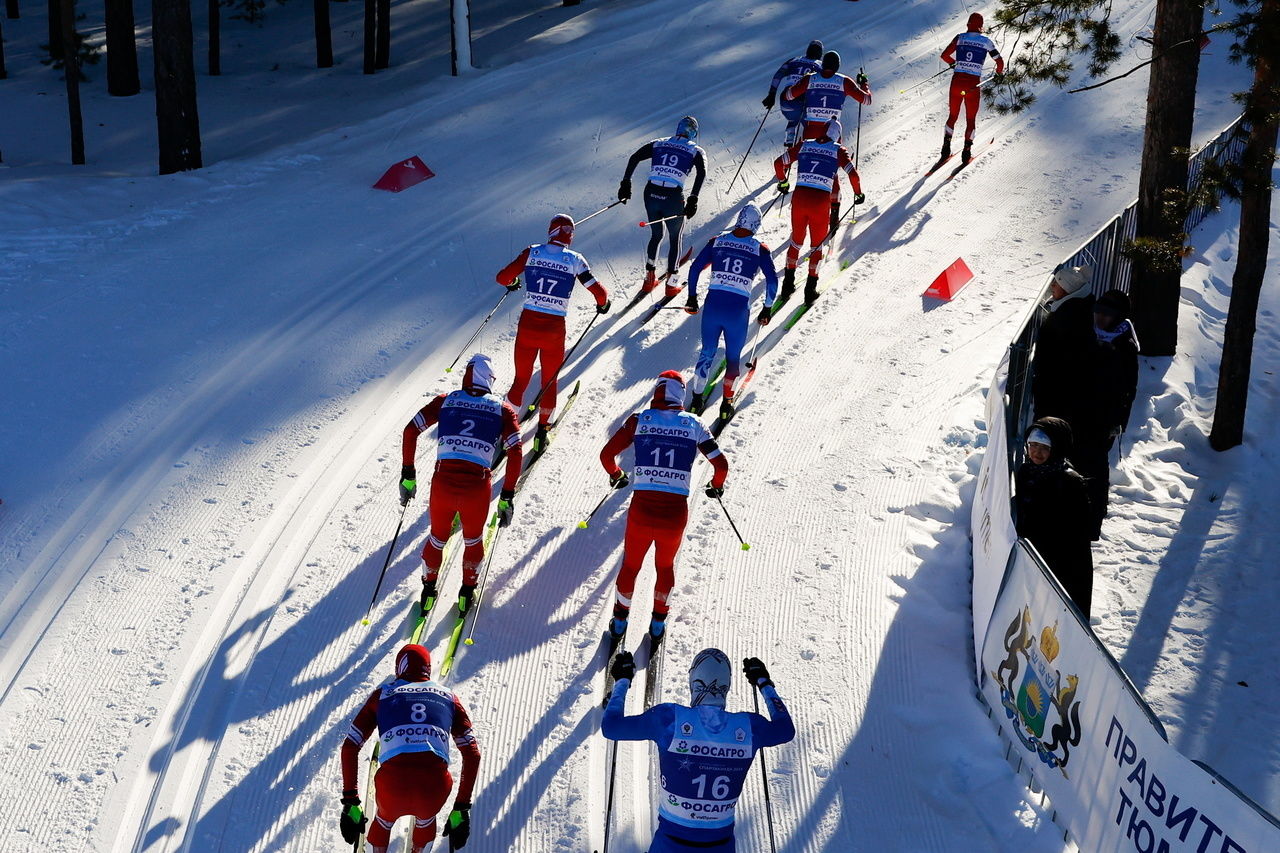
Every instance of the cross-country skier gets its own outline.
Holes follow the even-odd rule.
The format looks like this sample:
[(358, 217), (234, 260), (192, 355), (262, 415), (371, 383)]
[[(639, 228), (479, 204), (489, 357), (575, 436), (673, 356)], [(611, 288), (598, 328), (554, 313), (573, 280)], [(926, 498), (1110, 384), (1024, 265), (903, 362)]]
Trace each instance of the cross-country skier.
[[(703, 149), (697, 145), (698, 123), (693, 116), (685, 116), (679, 120), (675, 135), (669, 138), (654, 140), (640, 147), (630, 158), (618, 190), (618, 200), (625, 202), (632, 197), (631, 176), (640, 161), (647, 159), (652, 163), (644, 192), (644, 201), (651, 232), (646, 251), (646, 271), (643, 286), (644, 291), (652, 291), (657, 285), (656, 267), (658, 251), (665, 233), (668, 239), (667, 280), (666, 294), (674, 296), (680, 290), (673, 282), (680, 255), (682, 230), (685, 218), (695, 216), (699, 193), (706, 175), (706, 158)], [(686, 200), (684, 188), (691, 172), (695, 173), (693, 185)]]
[(444, 834), (450, 841), (450, 850), (462, 849), (469, 838), (471, 798), (481, 756), (467, 710), (456, 695), (431, 679), (430, 652), (421, 645), (407, 644), (397, 653), (395, 677), (375, 689), (353, 719), (340, 750), (343, 780), (341, 830), (346, 843), (354, 845), (367, 820), (359, 809), (358, 766), (360, 749), (376, 729), (380, 734), (380, 764), (376, 777), (376, 816), (365, 838), (375, 853), (386, 853), (391, 830), (398, 817), (414, 817), (412, 851), (419, 853), (431, 845), (436, 835), (436, 816), (446, 801), (454, 782), (449, 771), (450, 753), (447, 738), (451, 737), (462, 756), (461, 778)]
[(603, 717), (602, 734), (614, 740), (652, 740), (658, 748), (662, 792), (658, 808), (658, 827), (648, 853), (684, 853), (695, 848), (716, 853), (733, 853), (736, 849), (734, 834), (735, 808), (756, 752), (763, 748), (792, 741), (796, 731), (788, 711), (774, 687), (764, 664), (757, 658), (746, 658), (743, 663), (745, 675), (765, 699), (770, 718), (751, 712), (728, 712), (725, 708), (731, 680), (731, 665), (725, 653), (710, 647), (697, 654), (689, 671), (690, 706), (662, 702), (635, 716), (625, 716), (626, 695), (636, 669), (630, 653), (623, 651), (616, 656), (610, 672), (617, 679)]
[(402, 504), (415, 497), (417, 487), (415, 461), (419, 433), (438, 423), (437, 456), (428, 505), (431, 529), (421, 555), (425, 565), (423, 600), (435, 597), (443, 550), (451, 534), (455, 514), (459, 516), (464, 539), (463, 578), (459, 601), (463, 611), (469, 607), (484, 556), (483, 535), (491, 498), (491, 465), (500, 444), (507, 452), (507, 468), (498, 507), (501, 526), (510, 524), (514, 502), (514, 491), (522, 466), (522, 446), (517, 414), (512, 406), (491, 392), (495, 377), (489, 357), (477, 353), (467, 362), (462, 389), (434, 397), (404, 428), (402, 438), (402, 467), (400, 489)]
[(941, 54), (941, 59), (954, 70), (950, 85), (948, 114), (939, 164), (951, 156), (951, 141), (962, 103), (965, 109), (966, 126), (961, 161), (965, 165), (970, 161), (980, 99), (979, 85), (987, 56), (991, 56), (995, 61), (996, 74), (1004, 74), (1004, 61), (992, 40), (983, 33), (984, 17), (975, 11), (968, 18), (966, 32), (956, 35)]
[(787, 90), (803, 76), (820, 70), (823, 53), (823, 42), (815, 39), (808, 45), (805, 55), (789, 59), (781, 65), (771, 80), (769, 91), (762, 103), (768, 110), (774, 106), (778, 90), (781, 88), (783, 95), (780, 105), (780, 110), (787, 122), (784, 145), (788, 147), (796, 143), (799, 139), (800, 126), (804, 117), (805, 107), (803, 101), (797, 101), (787, 97)]
[(524, 307), (518, 322), (515, 344), (515, 375), (506, 399), (518, 409), (522, 406), (524, 395), (532, 376), (535, 360), (540, 363), (542, 380), (545, 390), (540, 401), (539, 423), (534, 442), (535, 450), (542, 452), (548, 439), (548, 426), (555, 411), (557, 399), (557, 377), (565, 355), (565, 318), (575, 282), (584, 285), (594, 295), (597, 313), (606, 314), (611, 306), (607, 289), (593, 276), (585, 257), (569, 248), (575, 228), (572, 218), (565, 214), (558, 214), (550, 220), (547, 243), (530, 245), (496, 275), (497, 282), (511, 291), (519, 290), (521, 275), (526, 292)]
[[(674, 566), (687, 520), (692, 471), (698, 451), (708, 458), (715, 471), (705, 490), (710, 497), (721, 496), (730, 466), (711, 435), (697, 417), (682, 410), (686, 391), (683, 378), (678, 371), (666, 371), (659, 375), (649, 408), (629, 416), (618, 431), (614, 433), (600, 453), (600, 460), (614, 488), (621, 488), (633, 481), (635, 490), (628, 510), (623, 559), (616, 587), (616, 601), (610, 630), (617, 641), (625, 635), (636, 578), (650, 546), (654, 547), (657, 578), (650, 632), (656, 641), (663, 637), (668, 608), (668, 599), (675, 582)], [(631, 478), (617, 465), (617, 456), (634, 444), (634, 466)]]
[(822, 57), (821, 68), (818, 72), (806, 75), (790, 87), (784, 96), (802, 102), (805, 107), (804, 139), (816, 139), (824, 133), (828, 120), (841, 118), (843, 105), (847, 97), (852, 97), (861, 104), (871, 105), (872, 95), (868, 79), (860, 72), (854, 79), (839, 73), (840, 59), (838, 52), (830, 51)]
[(796, 268), (800, 250), (807, 236), (812, 249), (809, 255), (805, 297), (806, 302), (812, 302), (817, 297), (818, 266), (823, 254), (822, 246), (829, 233), (838, 224), (840, 207), (838, 172), (844, 170), (854, 194), (854, 204), (862, 204), (865, 200), (858, 174), (847, 149), (841, 145), (842, 128), (839, 120), (831, 119), (819, 137), (790, 147), (774, 162), (779, 192), (788, 192), (791, 187), (788, 177), (791, 162), (798, 163), (798, 175), (791, 205), (792, 232), (786, 255), (786, 263), (781, 298), (783, 303), (794, 293)]
[(754, 237), (760, 226), (761, 212), (753, 202), (740, 209), (734, 228), (710, 240), (694, 260), (691, 269), (685, 310), (692, 315), (699, 312), (697, 288), (701, 272), (710, 266), (708, 293), (702, 320), (702, 347), (693, 378), (690, 411), (699, 415), (705, 406), (708, 379), (722, 335), (725, 343), (726, 370), (723, 380), (724, 399), (721, 408), (721, 417), (732, 415), (734, 383), (740, 371), (741, 353), (747, 337), (753, 281), (758, 272), (763, 272), (765, 280), (764, 304), (757, 318), (759, 325), (767, 325), (771, 318), (771, 307), (777, 292), (777, 277), (769, 247)]

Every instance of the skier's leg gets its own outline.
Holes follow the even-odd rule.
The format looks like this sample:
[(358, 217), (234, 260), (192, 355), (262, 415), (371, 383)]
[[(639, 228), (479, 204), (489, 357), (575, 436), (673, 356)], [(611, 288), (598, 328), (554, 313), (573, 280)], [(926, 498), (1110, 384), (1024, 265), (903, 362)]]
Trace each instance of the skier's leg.
[(636, 579), (643, 563), (644, 558), (654, 541), (653, 531), (644, 518), (645, 492), (636, 492), (633, 496), (628, 512), (624, 541), (624, 552), (621, 566), (616, 584), (616, 601), (619, 606), (629, 609), (634, 591)]
[(681, 250), (681, 240), (683, 225), (685, 220), (683, 215), (679, 215), (665, 223), (668, 228), (668, 257), (667, 262), (668, 284), (670, 284), (670, 279), (674, 279), (677, 268)]
[(487, 476), (478, 476), (466, 484), (458, 504), (464, 540), (463, 565), (463, 586), (474, 586), (477, 582), (479, 568), (484, 558), (483, 538), (485, 525), (488, 519), (491, 490), (491, 479)]
[(565, 340), (563, 330), (559, 335), (545, 341), (540, 351), (540, 362), (543, 380), (546, 384), (546, 389), (540, 402), (539, 423), (544, 426), (549, 424), (556, 408), (558, 388), (558, 374), (563, 364), (565, 352)]
[(668, 600), (675, 583), (675, 560), (683, 539), (684, 530), (687, 522), (687, 499), (678, 507), (672, 506), (664, 507), (666, 517), (661, 525), (654, 525), (655, 565), (657, 576), (654, 598), (654, 613), (664, 615), (669, 611)]
[(726, 370), (723, 380), (723, 392), (726, 399), (732, 398), (734, 384), (740, 373), (741, 354), (746, 341), (749, 318), (749, 302), (745, 299), (731, 297), (733, 304), (727, 299), (723, 300), (725, 304), (719, 307), (723, 318), (722, 323), (726, 361)]
[(454, 517), (458, 510), (458, 502), (447, 472), (436, 472), (432, 479), (428, 507), (430, 522), (430, 531), (421, 555), (425, 565), (425, 580), (435, 581), (440, 570), (443, 556), (443, 550), (450, 536)]
[[(652, 223), (663, 218), (666, 198), (660, 187), (656, 187), (651, 184), (646, 184), (644, 198), (647, 220)], [(650, 236), (646, 249), (646, 268), (651, 269), (656, 268), (657, 253), (660, 247), (664, 231), (662, 223), (650, 224)]]
[(437, 832), (437, 823), (436, 816), (444, 807), (452, 788), (453, 780), (446, 766), (442, 761), (425, 759), (430, 765), (421, 767), (417, 774), (412, 815), (427, 815), (427, 817), (415, 817), (412, 841), (414, 853), (425, 850), (435, 840)]
[(972, 143), (976, 129), (976, 118), (980, 101), (980, 94), (978, 86), (978, 80), (974, 79), (963, 92), (966, 122), (965, 139), (967, 145)]
[(949, 88), (948, 103), (948, 115), (944, 129), (945, 137), (949, 143), (954, 132), (954, 128), (960, 112), (965, 84), (960, 74), (953, 74)]
[(701, 333), (702, 343), (691, 384), (694, 394), (701, 394), (705, 391), (714, 359), (718, 350), (722, 329), (721, 318), (714, 309), (714, 302), (709, 294), (702, 315)]
[(532, 375), (538, 350), (533, 341), (534, 335), (525, 326), (529, 312), (524, 312), (521, 317), (517, 327), (517, 332), (514, 350), (514, 375), (513, 382), (507, 396), (508, 403), (519, 410), (523, 403), (523, 398)]
[(830, 232), (830, 216), (818, 214), (811, 216), (809, 223), (809, 236), (810, 244), (815, 247), (809, 255), (808, 272), (809, 277), (816, 276), (819, 263), (824, 253), (822, 244)]

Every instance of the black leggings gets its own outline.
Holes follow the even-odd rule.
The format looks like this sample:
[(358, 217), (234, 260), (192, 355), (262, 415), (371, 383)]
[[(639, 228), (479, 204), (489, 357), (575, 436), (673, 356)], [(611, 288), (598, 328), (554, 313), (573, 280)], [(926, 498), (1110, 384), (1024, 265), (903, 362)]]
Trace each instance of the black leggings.
[[(685, 203), (683, 191), (681, 187), (666, 187), (647, 183), (644, 192), (644, 200), (648, 221), (656, 223), (650, 225), (651, 233), (647, 248), (647, 266), (656, 268), (656, 258), (664, 233), (668, 236), (668, 271), (676, 271), (681, 248), (681, 234), (684, 221), (683, 215)], [(663, 222), (654, 222), (670, 216), (676, 217)]]

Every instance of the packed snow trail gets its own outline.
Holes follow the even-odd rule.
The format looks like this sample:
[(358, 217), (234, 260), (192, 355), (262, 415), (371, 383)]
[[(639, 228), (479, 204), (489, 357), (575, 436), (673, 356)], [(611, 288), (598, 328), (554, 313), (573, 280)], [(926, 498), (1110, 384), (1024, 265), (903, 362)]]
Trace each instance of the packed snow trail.
[[(197, 173), (125, 184), (101, 178), (65, 184), (64, 194), (13, 185), (6, 241), (4, 374), (15, 377), (3, 427), (15, 446), (1, 532), (3, 756), (24, 801), (0, 814), (5, 849), (326, 850), (337, 844), (337, 745), (350, 713), (387, 670), (416, 596), (425, 518), (410, 511), (371, 627), (358, 626), (395, 525), (399, 430), (427, 395), (455, 386), (442, 371), (499, 294), (491, 277), (561, 209), (584, 214), (610, 201), (630, 151), (695, 113), (712, 166), (688, 239), (696, 247), (728, 222), (745, 192), (720, 197), (752, 135), (772, 70), (816, 35), (867, 70), (878, 99), (864, 114), (860, 168), (869, 201), (861, 222), (837, 236), (823, 271), (827, 293), (775, 349), (722, 442), (733, 466), (725, 499), (754, 546), (743, 553), (713, 503), (695, 502), (679, 564), (662, 697), (681, 699), (681, 668), (704, 645), (766, 660), (802, 734), (768, 758), (782, 849), (1057, 850), (1056, 831), (1027, 804), (972, 696), (965, 647), (968, 577), (955, 464), (974, 446), (987, 374), (1050, 265), (1119, 209), (1135, 188), (1144, 79), (1136, 74), (1095, 100), (1053, 93), (1016, 121), (983, 114), (979, 130), (1003, 128), (997, 147), (944, 187), (916, 185), (940, 142), (943, 86), (893, 95), (937, 68), (933, 58), (967, 11), (928, 3), (879, 7), (639, 0), (594, 9), (533, 40), (538, 55), (451, 85), (436, 83), (386, 118)], [(484, 753), (472, 843), (477, 850), (587, 850), (604, 815), (594, 656), (621, 552), (622, 494), (583, 531), (575, 527), (607, 484), (595, 456), (611, 428), (644, 400), (658, 371), (693, 365), (697, 322), (670, 310), (623, 342), (625, 323), (599, 322), (562, 378), (583, 381), (582, 397), (528, 484), (495, 557), (481, 632), (457, 660), (454, 685), (471, 709)], [(619, 297), (639, 284), (643, 243), (634, 203), (585, 224), (574, 243)], [(651, 826), (648, 752), (621, 746), (615, 851), (641, 850)], [(439, 177), (396, 197), (366, 189), (387, 163), (386, 128), (421, 153)], [(948, 306), (919, 300), (925, 283), (961, 251), (980, 277)], [(783, 126), (770, 120), (742, 174), (766, 201)], [(508, 378), (515, 307), (501, 311), (479, 343)], [(1202, 137), (1228, 119), (1230, 84), (1206, 74)], [(744, 850), (765, 844), (762, 803), (749, 787), (738, 815)], [(780, 203), (761, 233), (775, 250), (786, 239), (788, 210)], [(1153, 8), (1140, 2), (1122, 10), (1134, 30)], [(438, 653), (449, 626), (435, 621), (424, 642)], [(653, 583), (646, 569), (635, 594), (639, 615)], [(582, 304), (568, 318), (571, 331), (590, 316)], [(740, 681), (730, 707), (748, 703)]]

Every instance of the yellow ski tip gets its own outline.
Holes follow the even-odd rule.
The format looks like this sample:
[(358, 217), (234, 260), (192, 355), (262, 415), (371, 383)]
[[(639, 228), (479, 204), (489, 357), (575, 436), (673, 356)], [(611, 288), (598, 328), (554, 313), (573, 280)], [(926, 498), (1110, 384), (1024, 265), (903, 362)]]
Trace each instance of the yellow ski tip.
[(750, 550), (750, 546), (751, 547), (749, 543), (743, 542), (741, 546), (741, 550), (746, 551)]
[(361, 625), (366, 626), (370, 624), (369, 620), (366, 618), (361, 620)]
[(578, 527), (581, 529), (588, 529), (588, 522), (585, 520), (578, 522)]
[(474, 642), (472, 638), (467, 638), (464, 640), (464, 644), (469, 646), (474, 644)]

